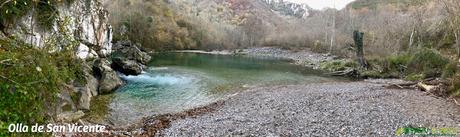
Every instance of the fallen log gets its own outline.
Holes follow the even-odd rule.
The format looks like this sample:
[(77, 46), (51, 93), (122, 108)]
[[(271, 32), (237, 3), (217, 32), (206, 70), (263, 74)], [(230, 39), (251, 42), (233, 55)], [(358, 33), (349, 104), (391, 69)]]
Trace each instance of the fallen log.
[(415, 84), (416, 86), (417, 82), (412, 82), (408, 83), (394, 84), (391, 84), (385, 87), (388, 88), (392, 88), (407, 89), (414, 89), (416, 88)]
[(447, 87), (445, 83), (445, 82), (438, 80), (433, 80), (435, 81), (422, 82), (424, 81), (407, 83), (397, 84), (391, 84), (387, 86), (385, 86), (386, 88), (401, 89), (417, 89), (423, 91), (424, 91), (428, 94), (429, 94), (440, 97), (448, 97), (449, 95), (447, 91)]
[(437, 86), (429, 85), (422, 83), (424, 82), (419, 82), (418, 84), (417, 82), (417, 87), (423, 90), (423, 91), (430, 92), (430, 93), (437, 89), (439, 89), (439, 85)]
[(432, 80), (434, 81), (424, 82), (419, 82), (417, 85), (417, 87), (423, 91), (425, 91), (430, 94), (432, 94), (436, 96), (443, 97), (447, 97), (449, 96), (448, 92), (448, 88), (446, 82), (441, 80)]
[(337, 71), (329, 73), (326, 75), (339, 76), (346, 76), (353, 77), (358, 76), (358, 71), (355, 69), (348, 69), (341, 71)]

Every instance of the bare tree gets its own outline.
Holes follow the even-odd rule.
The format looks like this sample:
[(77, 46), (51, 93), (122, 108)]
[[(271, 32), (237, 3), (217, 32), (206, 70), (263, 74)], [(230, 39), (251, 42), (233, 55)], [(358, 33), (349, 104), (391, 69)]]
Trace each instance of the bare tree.
[(454, 34), (455, 40), (455, 45), (457, 48), (457, 59), (460, 59), (460, 40), (459, 36), (460, 30), (460, 2), (457, 0), (442, 0), (443, 4), (444, 4), (444, 8), (447, 14), (446, 22), (448, 23), (450, 30)]

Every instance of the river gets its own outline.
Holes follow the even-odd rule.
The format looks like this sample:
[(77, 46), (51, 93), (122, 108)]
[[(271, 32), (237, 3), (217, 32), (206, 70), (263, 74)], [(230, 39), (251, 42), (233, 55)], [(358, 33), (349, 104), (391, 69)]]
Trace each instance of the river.
[(121, 126), (138, 122), (144, 117), (168, 113), (173, 113), (196, 107), (205, 105), (228, 97), (244, 89), (260, 86), (271, 85), (313, 83), (327, 82), (345, 80), (343, 79), (326, 76), (320, 71), (292, 64), (287, 60), (277, 58), (241, 56), (217, 55), (193, 53), (164, 53), (152, 55), (153, 59), (148, 66), (144, 73), (138, 76), (122, 76), (122, 79), (126, 81), (126, 85), (118, 90), (114, 94), (99, 96), (92, 103), (92, 110), (89, 115), (90, 121), (105, 121), (116, 126)]

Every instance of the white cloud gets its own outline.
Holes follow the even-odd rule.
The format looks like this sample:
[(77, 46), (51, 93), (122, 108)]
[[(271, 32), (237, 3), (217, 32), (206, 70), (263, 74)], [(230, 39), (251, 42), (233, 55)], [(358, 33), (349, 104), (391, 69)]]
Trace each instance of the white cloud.
[(342, 9), (348, 4), (355, 0), (286, 0), (289, 1), (297, 3), (303, 3), (307, 4), (311, 7), (315, 9), (322, 9), (328, 7), (333, 9), (335, 4), (336, 9)]

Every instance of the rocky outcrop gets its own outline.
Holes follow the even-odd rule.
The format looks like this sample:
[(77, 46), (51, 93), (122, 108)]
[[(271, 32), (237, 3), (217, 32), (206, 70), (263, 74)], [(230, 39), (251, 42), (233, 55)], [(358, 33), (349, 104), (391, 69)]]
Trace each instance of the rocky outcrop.
[(144, 67), (151, 59), (151, 57), (145, 52), (138, 48), (139, 46), (129, 41), (120, 41), (115, 44), (113, 50), (114, 48), (114, 52), (112, 54), (112, 60), (113, 62), (111, 66), (116, 70), (126, 75), (138, 75), (142, 73)]
[(283, 15), (289, 16), (293, 16), (299, 18), (306, 18), (311, 15), (310, 14), (309, 12), (311, 9), (308, 5), (304, 4), (300, 4), (294, 3), (288, 1), (282, 0), (260, 0), (268, 4), (271, 9), (278, 12)]
[(73, 0), (71, 1), (57, 1), (55, 6), (57, 15), (49, 25), (49, 27), (44, 28), (41, 23), (37, 19), (36, 9), (28, 11), (25, 15), (20, 17), (10, 26), (0, 26), (3, 33), (0, 33), (0, 37), (9, 37), (11, 36), (37, 47), (49, 46), (51, 52), (58, 52), (64, 48), (75, 50), (75, 55), (84, 62), (81, 76), (76, 80), (63, 86), (58, 96), (56, 107), (56, 114), (58, 119), (65, 121), (77, 119), (84, 115), (84, 112), (90, 110), (90, 104), (92, 97), (102, 94), (111, 93), (122, 85), (123, 81), (119, 78), (117, 72), (112, 69), (109, 62), (105, 58), (112, 53), (112, 28), (108, 23), (108, 13), (103, 7), (99, 0)]
[[(46, 41), (49, 41), (53, 36), (60, 35), (67, 35), (71, 39), (78, 42), (78, 46), (76, 52), (77, 56), (83, 59), (92, 58), (103, 57), (110, 54), (112, 46), (111, 42), (112, 40), (112, 28), (108, 23), (108, 12), (104, 10), (101, 3), (97, 0), (76, 0), (70, 3), (61, 4), (57, 7), (59, 15), (56, 20), (52, 25), (51, 29), (41, 29), (40, 23), (36, 21), (36, 18), (32, 12), (23, 17), (16, 23), (14, 27), (7, 28), (6, 31), (10, 32), (16, 37), (38, 47), (44, 46)], [(60, 46), (61, 42), (57, 42), (56, 47)], [(66, 30), (68, 32), (62, 32), (62, 30)]]

